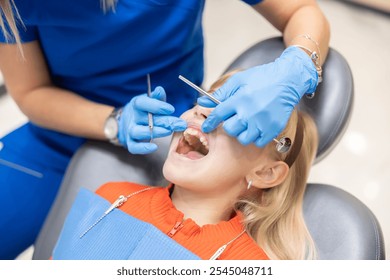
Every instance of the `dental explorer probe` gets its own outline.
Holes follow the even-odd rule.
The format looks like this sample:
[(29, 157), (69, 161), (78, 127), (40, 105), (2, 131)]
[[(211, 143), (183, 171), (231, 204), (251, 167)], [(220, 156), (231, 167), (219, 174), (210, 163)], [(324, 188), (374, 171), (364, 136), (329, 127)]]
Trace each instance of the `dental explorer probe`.
[(180, 79), (186, 83), (201, 94), (205, 95), (213, 101), (214, 103), (219, 104), (222, 102), (220, 101), (207, 92), (196, 85), (181, 75), (179, 75), (179, 79)]
[[(153, 121), (153, 117), (152, 113), (148, 112), (148, 124), (150, 131), (150, 142), (154, 141), (153, 140), (153, 125), (154, 127)], [(151, 85), (150, 74), (147, 74), (147, 96), (150, 97), (151, 97)]]
[[(273, 140), (276, 144), (276, 148), (278, 152), (282, 153), (286, 153), (290, 148), (292, 144), (291, 139), (287, 137), (283, 137), (279, 140), (273, 138)], [(214, 103), (218, 104), (222, 103), (221, 102), (209, 93), (199, 87), (181, 75), (179, 75), (179, 79), (180, 79), (197, 91), (201, 94), (206, 96), (211, 99)]]

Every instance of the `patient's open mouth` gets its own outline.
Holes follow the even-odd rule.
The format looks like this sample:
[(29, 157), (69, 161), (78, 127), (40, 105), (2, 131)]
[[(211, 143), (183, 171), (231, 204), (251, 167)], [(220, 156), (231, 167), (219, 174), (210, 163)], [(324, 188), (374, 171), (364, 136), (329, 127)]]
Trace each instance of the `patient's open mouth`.
[(183, 135), (179, 142), (176, 152), (185, 156), (193, 160), (200, 159), (207, 155), (209, 151), (209, 144), (207, 138), (200, 130), (190, 127), (183, 132)]

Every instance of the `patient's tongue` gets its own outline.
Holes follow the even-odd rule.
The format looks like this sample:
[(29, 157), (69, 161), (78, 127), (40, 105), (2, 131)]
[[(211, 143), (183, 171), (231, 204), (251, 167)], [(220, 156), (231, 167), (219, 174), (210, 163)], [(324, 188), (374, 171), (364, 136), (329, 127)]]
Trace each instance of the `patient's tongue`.
[(190, 159), (195, 160), (199, 159), (203, 157), (204, 157), (204, 155), (196, 151), (191, 151), (187, 153), (186, 156), (187, 157)]

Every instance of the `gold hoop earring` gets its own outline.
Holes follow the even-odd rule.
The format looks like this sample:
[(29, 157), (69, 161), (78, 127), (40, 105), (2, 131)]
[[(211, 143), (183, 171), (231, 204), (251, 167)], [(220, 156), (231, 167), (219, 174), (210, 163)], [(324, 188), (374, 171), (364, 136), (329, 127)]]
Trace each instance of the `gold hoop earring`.
[(252, 181), (251, 179), (248, 183), (247, 188), (248, 191), (252, 186)]

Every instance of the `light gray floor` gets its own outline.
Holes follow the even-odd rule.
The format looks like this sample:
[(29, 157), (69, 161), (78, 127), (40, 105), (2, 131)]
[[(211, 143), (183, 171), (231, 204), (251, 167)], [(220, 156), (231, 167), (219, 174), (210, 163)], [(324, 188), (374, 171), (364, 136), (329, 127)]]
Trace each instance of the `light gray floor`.
[[(329, 21), (332, 29), (331, 46), (343, 54), (349, 63), (353, 73), (355, 82), (355, 102), (353, 116), (346, 134), (332, 153), (321, 162), (313, 167), (309, 181), (335, 185), (353, 194), (367, 205), (374, 213), (381, 224), (385, 238), (387, 258), (389, 259), (390, 245), (390, 149), (387, 145), (387, 139), (390, 139), (390, 112), (388, 108), (390, 104), (390, 92), (388, 84), (390, 77), (390, 17), (367, 10), (361, 9), (336, 1), (318, 1)], [(256, 42), (279, 34), (270, 24), (260, 17), (249, 7), (237, 0), (207, 0), (204, 20), (205, 26), (206, 48), (206, 74), (205, 87), (209, 86), (223, 71), (231, 61), (243, 51)], [(26, 120), (9, 97), (1, 97), (0, 102), (0, 136)], [(23, 259), (31, 259), (32, 247), (18, 258)]]

